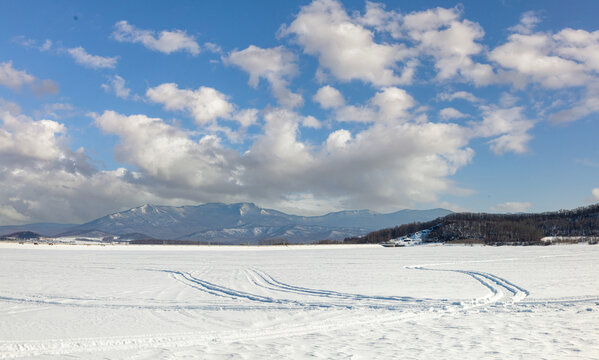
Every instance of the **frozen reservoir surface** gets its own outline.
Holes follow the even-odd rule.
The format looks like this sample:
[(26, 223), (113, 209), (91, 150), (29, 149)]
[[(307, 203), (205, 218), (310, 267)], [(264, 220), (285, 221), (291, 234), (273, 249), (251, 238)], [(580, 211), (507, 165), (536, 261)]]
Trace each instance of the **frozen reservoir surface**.
[(533, 358), (558, 359), (599, 359), (599, 246), (581, 245), (536, 247), (428, 246), (385, 248), (378, 246), (207, 247), (183, 246), (90, 246), (1, 244), (0, 249), (0, 358), (138, 359), (179, 358), (235, 359), (324, 358), (346, 359)]

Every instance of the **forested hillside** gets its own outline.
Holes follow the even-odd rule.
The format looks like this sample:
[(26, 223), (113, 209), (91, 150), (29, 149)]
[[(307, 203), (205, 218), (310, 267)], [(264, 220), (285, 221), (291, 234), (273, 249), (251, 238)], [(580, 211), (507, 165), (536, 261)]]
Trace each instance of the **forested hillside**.
[(573, 210), (562, 210), (555, 212), (532, 214), (497, 214), (475, 213), (454, 213), (432, 221), (420, 223), (413, 223), (372, 232), (362, 237), (345, 238), (344, 243), (378, 243), (403, 236), (409, 235), (417, 231), (428, 229), (432, 230), (425, 241), (432, 242), (442, 242), (466, 240), (478, 241), (487, 244), (539, 244), (544, 236), (558, 236), (569, 237), (574, 236), (599, 237), (599, 203), (591, 206), (578, 208)]

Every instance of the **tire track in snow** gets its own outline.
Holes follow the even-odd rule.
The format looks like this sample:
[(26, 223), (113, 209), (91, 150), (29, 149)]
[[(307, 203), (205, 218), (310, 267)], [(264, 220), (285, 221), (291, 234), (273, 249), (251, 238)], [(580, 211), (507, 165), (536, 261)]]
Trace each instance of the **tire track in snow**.
[[(261, 270), (255, 269), (247, 269), (248, 278), (254, 285), (268, 290), (283, 293), (289, 293), (319, 298), (325, 300), (342, 301), (345, 306), (351, 305), (354, 308), (364, 308), (394, 310), (404, 309), (409, 306), (412, 309), (419, 307), (439, 306), (447, 303), (447, 300), (442, 300), (423, 298), (418, 298), (403, 296), (385, 296), (369, 295), (354, 293), (347, 293), (329, 290), (316, 289), (292, 285), (279, 281), (269, 274)], [(331, 302), (334, 304), (340, 305), (339, 303)]]
[[(313, 333), (329, 333), (337, 330), (358, 327), (358, 332), (374, 324), (391, 323), (413, 320), (422, 320), (454, 314), (501, 301), (518, 302), (528, 296), (528, 291), (507, 280), (492, 274), (478, 271), (437, 269), (417, 265), (405, 267), (414, 270), (455, 272), (469, 276), (487, 288), (491, 294), (471, 304), (464, 304), (460, 302), (450, 302), (427, 303), (426, 299), (419, 299), (397, 296), (374, 296), (346, 293), (330, 290), (314, 289), (287, 284), (277, 280), (265, 272), (253, 269), (248, 271), (254, 285), (273, 291), (313, 296), (326, 300), (354, 302), (381, 302), (380, 307), (366, 306), (340, 306), (334, 302), (324, 303), (301, 302), (289, 299), (280, 299), (233, 289), (200, 279), (187, 272), (163, 270), (176, 280), (203, 292), (223, 298), (245, 302), (273, 305), (272, 308), (282, 310), (289, 305), (298, 310), (321, 308), (331, 308), (331, 312), (317, 312), (328, 317), (314, 322), (311, 316), (307, 316), (307, 320), (295, 322), (291, 325), (285, 324), (249, 330), (229, 330), (211, 333), (201, 332), (191, 332), (118, 337), (59, 339), (40, 341), (12, 342), (0, 341), (0, 358), (28, 357), (38, 355), (62, 355), (78, 353), (157, 348), (174, 348), (196, 346), (208, 346), (212, 344), (267, 340), (273, 338), (302, 336)], [(393, 302), (407, 303), (402, 310), (388, 305)], [(428, 305), (428, 311), (421, 305)]]
[[(434, 269), (416, 265), (405, 268), (426, 271), (445, 271), (454, 272), (470, 276), (488, 289), (492, 294), (471, 304), (453, 303), (437, 304), (443, 307), (430, 306), (427, 310), (420, 307), (417, 299), (395, 296), (371, 296), (295, 286), (278, 281), (268, 274), (258, 270), (247, 270), (265, 284), (268, 290), (288, 292), (319, 297), (329, 300), (343, 300), (360, 302), (362, 300), (387, 302), (391, 301), (412, 302), (410, 306), (399, 311), (387, 306), (376, 309), (360, 307), (336, 307), (331, 304), (317, 304), (332, 307), (331, 311), (316, 312), (329, 318), (314, 320), (312, 316), (306, 316), (306, 321), (301, 321), (262, 328), (245, 330), (228, 330), (210, 333), (202, 332), (190, 332), (119, 337), (82, 338), (74, 339), (59, 339), (40, 341), (12, 342), (0, 341), (0, 358), (28, 357), (38, 355), (60, 355), (120, 350), (132, 350), (156, 348), (176, 348), (238, 342), (253, 342), (275, 338), (304, 336), (313, 333), (329, 333), (337, 330), (357, 327), (357, 331), (368, 331), (368, 326), (415, 320), (424, 320), (453, 314), (505, 300), (514, 302), (521, 301), (529, 292), (505, 279), (489, 273), (463, 270)], [(169, 270), (163, 270), (177, 280), (206, 293), (233, 300), (274, 305), (273, 309), (285, 310), (285, 305), (291, 305), (297, 310), (314, 309), (315, 304), (286, 299), (277, 299), (270, 297), (233, 289), (197, 278), (189, 273)]]
[(490, 273), (476, 271), (449, 269), (436, 269), (419, 265), (412, 265), (403, 267), (407, 269), (429, 271), (452, 272), (466, 275), (471, 277), (490, 290), (491, 295), (483, 298), (476, 299), (476, 303), (482, 303), (483, 305), (487, 305), (491, 303), (511, 303), (520, 302), (529, 295), (529, 291), (520, 287), (505, 279)]
[(189, 273), (171, 270), (163, 270), (164, 272), (171, 273), (176, 281), (180, 281), (185, 284), (196, 289), (214, 296), (222, 297), (234, 300), (242, 300), (263, 304), (270, 304), (274, 305), (279, 304), (290, 305), (299, 308), (344, 308), (351, 309), (356, 307), (351, 304), (322, 303), (316, 302), (304, 302), (296, 300), (281, 298), (277, 298), (256, 294), (227, 287), (203, 280), (195, 277)]
[(305, 322), (295, 322), (291, 325), (286, 324), (245, 330), (229, 330), (209, 333), (203, 332), (187, 332), (130, 336), (58, 339), (20, 342), (14, 341), (0, 341), (0, 359), (27, 357), (43, 355), (63, 355), (79, 353), (90, 353), (120, 350), (137, 350), (157, 348), (176, 348), (196, 346), (209, 346), (215, 344), (228, 344), (236, 342), (254, 342), (285, 337), (291, 338), (310, 334), (329, 333), (341, 329), (357, 327), (363, 329), (365, 325), (406, 321), (417, 319), (425, 319), (432, 318), (442, 315), (437, 313), (413, 312), (402, 312), (358, 311), (353, 310), (347, 311), (343, 311), (339, 317), (331, 316), (340, 311), (325, 314), (330, 318), (314, 321), (310, 316)]

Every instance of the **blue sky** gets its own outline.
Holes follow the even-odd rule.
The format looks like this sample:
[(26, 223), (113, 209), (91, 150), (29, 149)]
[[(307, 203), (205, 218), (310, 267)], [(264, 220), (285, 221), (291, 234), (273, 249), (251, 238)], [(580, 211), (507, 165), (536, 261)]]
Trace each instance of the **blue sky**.
[(446, 1), (378, 2), (317, 0), (313, 1), (153, 2), (2, 1), (0, 12), (0, 224), (36, 222), (83, 222), (108, 213), (148, 203), (173, 205), (248, 201), (296, 214), (318, 214), (345, 209), (369, 209), (385, 212), (409, 208), (443, 207), (458, 211), (495, 212), (544, 211), (576, 207), (599, 201), (599, 31), (596, 21), (599, 5), (594, 1), (577, 1), (575, 6), (556, 1)]

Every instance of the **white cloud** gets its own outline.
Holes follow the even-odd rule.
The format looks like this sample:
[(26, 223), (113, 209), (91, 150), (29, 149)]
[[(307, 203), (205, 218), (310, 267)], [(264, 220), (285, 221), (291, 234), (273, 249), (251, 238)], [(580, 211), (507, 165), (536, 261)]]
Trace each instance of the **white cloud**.
[(192, 188), (200, 187), (205, 191), (210, 191), (229, 183), (235, 184), (231, 176), (234, 171), (235, 160), (238, 156), (235, 152), (222, 148), (219, 137), (212, 135), (206, 135), (196, 142), (190, 138), (190, 133), (167, 124), (160, 119), (139, 115), (125, 116), (112, 111), (106, 111), (100, 115), (95, 115), (95, 124), (104, 132), (117, 135), (121, 140), (115, 148), (115, 155), (118, 160), (135, 165), (146, 175), (169, 186)]
[(62, 117), (62, 115), (72, 113), (75, 108), (72, 104), (66, 103), (54, 103), (50, 104), (44, 104), (43, 109), (39, 114), (43, 116), (48, 116), (56, 119)]
[(407, 31), (412, 31), (421, 32), (438, 29), (454, 21), (458, 20), (460, 15), (458, 10), (454, 8), (450, 9), (438, 7), (436, 8), (428, 9), (423, 11), (413, 12), (407, 15), (403, 19), (403, 23), (402, 27)]
[(217, 54), (223, 54), (223, 51), (221, 47), (217, 44), (211, 42), (207, 42), (203, 44), (204, 48), (210, 52)]
[(541, 20), (535, 11), (528, 11), (521, 16), (520, 23), (508, 29), (516, 33), (527, 34), (531, 34), (536, 26)]
[(0, 224), (23, 223), (38, 221), (67, 222), (78, 221), (87, 221), (141, 200), (158, 200), (156, 196), (148, 192), (142, 184), (133, 184), (125, 179), (130, 174), (124, 169), (112, 171), (99, 171), (90, 165), (83, 149), (72, 151), (66, 147), (67, 130), (64, 124), (49, 120), (35, 121), (28, 117), (19, 113), (18, 108), (12, 104), (0, 103), (0, 188)]
[(342, 94), (336, 89), (328, 85), (321, 87), (313, 97), (313, 100), (319, 104), (324, 109), (328, 109), (341, 107), (345, 104), (345, 100)]
[(0, 155), (6, 156), (23, 161), (36, 160), (45, 160), (58, 158), (61, 153), (61, 139), (60, 135), (65, 133), (65, 126), (55, 121), (47, 120), (34, 121), (22, 115), (14, 114), (9, 111), (0, 109), (0, 120), (2, 120), (2, 126), (0, 129)]
[(47, 79), (37, 79), (30, 85), (31, 91), (38, 95), (53, 95), (58, 93), (59, 91), (58, 85), (54, 81)]
[(493, 211), (509, 213), (515, 213), (526, 212), (531, 208), (532, 204), (529, 202), (508, 202), (504, 203), (498, 204), (492, 207)]
[(198, 124), (204, 124), (212, 122), (219, 118), (229, 118), (235, 107), (228, 101), (228, 97), (224, 94), (210, 87), (201, 87), (196, 90), (183, 89), (179, 89), (176, 83), (166, 83), (147, 90), (146, 95), (152, 102), (163, 104), (166, 110), (188, 111)]
[(441, 119), (445, 121), (455, 119), (463, 118), (469, 116), (465, 114), (454, 108), (448, 107), (450, 108), (445, 108), (439, 111), (439, 115)]
[(114, 26), (115, 29), (111, 36), (119, 42), (140, 43), (150, 50), (155, 50), (167, 54), (179, 51), (185, 51), (195, 56), (199, 54), (200, 48), (194, 37), (189, 35), (184, 30), (161, 31), (157, 34), (152, 30), (146, 30), (137, 28), (126, 21), (119, 21)]
[(394, 87), (387, 87), (376, 93), (374, 97), (370, 101), (370, 103), (378, 108), (379, 112), (379, 119), (387, 121), (392, 121), (405, 119), (408, 115), (408, 110), (413, 107), (416, 103), (412, 96), (408, 94), (405, 90)]
[(374, 42), (374, 34), (360, 23), (361, 19), (349, 17), (340, 2), (333, 0), (315, 0), (310, 4), (303, 7), (292, 23), (281, 28), (280, 34), (284, 36), (293, 35), (295, 40), (303, 47), (305, 53), (318, 57), (320, 66), (341, 81), (360, 80), (379, 86), (385, 86), (411, 83), (413, 74), (413, 63), (407, 63), (403, 72), (399, 77), (396, 71), (398, 62), (407, 59), (410, 53), (403, 45), (395, 44), (382, 44)]
[(238, 66), (250, 75), (249, 85), (257, 88), (260, 78), (264, 78), (269, 84), (274, 95), (279, 103), (284, 106), (291, 108), (303, 105), (303, 99), (301, 95), (294, 93), (288, 89), (288, 80), (297, 73), (296, 56), (291, 52), (280, 46), (266, 49), (252, 45), (243, 50), (231, 52), (225, 60), (228, 63)]
[(599, 188), (594, 188), (592, 191), (592, 193), (595, 199), (598, 200), (599, 200)]
[(567, 122), (576, 120), (599, 111), (599, 102), (597, 98), (599, 91), (597, 84), (599, 80), (599, 31), (591, 32), (566, 28), (555, 34), (547, 32), (532, 32), (532, 28), (528, 29), (516, 27), (512, 30), (520, 32), (510, 35), (507, 42), (490, 52), (489, 57), (505, 69), (501, 73), (503, 80), (511, 83), (518, 88), (522, 88), (529, 84), (537, 84), (544, 88), (552, 90), (579, 88), (581, 93), (575, 101), (564, 98), (557, 101), (570, 104), (562, 105), (562, 109), (549, 115), (548, 119), (553, 122)]
[(27, 73), (26, 71), (13, 68), (11, 61), (0, 63), (0, 85), (5, 86), (15, 91), (19, 91), (25, 84), (34, 93), (38, 95), (52, 95), (58, 93), (58, 86), (54, 81), (47, 79), (39, 79)]
[(520, 88), (530, 82), (538, 83), (547, 88), (552, 89), (575, 86), (581, 86), (588, 82), (590, 78), (583, 64), (557, 56), (553, 53), (554, 45), (550, 35), (541, 33), (534, 34), (513, 34), (508, 37), (509, 41), (491, 51), (488, 57), (501, 66), (512, 71), (502, 75)]
[(437, 98), (442, 101), (453, 101), (457, 99), (462, 99), (473, 103), (477, 103), (483, 101), (471, 93), (470, 92), (462, 91), (457, 91), (455, 92), (444, 92), (437, 94)]
[(336, 109), (335, 114), (335, 119), (340, 122), (359, 122), (368, 123), (376, 121), (378, 117), (378, 113), (376, 109), (369, 105), (361, 106), (347, 105)]
[(319, 120), (312, 116), (304, 116), (302, 120), (302, 126), (316, 129), (320, 129), (322, 126), (321, 122)]
[(548, 118), (551, 122), (558, 123), (565, 123), (574, 121), (595, 113), (599, 112), (599, 88), (598, 84), (590, 84), (581, 96), (579, 100), (566, 109), (558, 111), (549, 115)]
[(377, 92), (371, 99), (369, 99), (367, 104), (361, 106), (347, 105), (337, 108), (335, 114), (336, 120), (342, 122), (401, 122), (408, 121), (410, 115), (409, 110), (414, 107), (416, 103), (412, 96), (408, 94), (405, 90), (394, 87), (386, 87)]
[(326, 147), (329, 152), (339, 149), (345, 148), (352, 139), (352, 135), (349, 131), (344, 129), (340, 129), (330, 133), (326, 141)]
[(51, 40), (47, 39), (46, 39), (43, 44), (39, 47), (39, 50), (43, 52), (51, 49), (53, 44)]
[(0, 84), (9, 88), (13, 90), (17, 90), (21, 89), (23, 85), (34, 83), (35, 77), (29, 74), (24, 71), (13, 68), (11, 61), (6, 62), (0, 63)]
[(52, 40), (47, 39), (43, 42), (44, 43), (40, 45), (39, 46), (37, 41), (26, 37), (24, 36), (17, 36), (12, 39), (13, 42), (17, 43), (22, 46), (28, 48), (33, 48), (39, 50), (40, 52), (44, 52), (49, 50), (52, 48), (53, 44)]
[(362, 25), (373, 28), (378, 32), (386, 32), (396, 39), (404, 37), (403, 31), (401, 28), (401, 23), (402, 15), (394, 11), (386, 11), (384, 4), (367, 1), (365, 7), (365, 13), (361, 16), (357, 15), (356, 20)]
[(405, 15), (402, 27), (411, 39), (417, 43), (419, 52), (432, 56), (435, 60), (435, 65), (438, 80), (446, 80), (459, 76), (478, 85), (486, 85), (494, 81), (495, 75), (491, 66), (487, 64), (476, 63), (472, 58), (483, 50), (482, 45), (476, 42), (484, 37), (484, 31), (479, 24), (466, 20), (459, 20), (461, 14), (457, 8), (450, 9), (436, 8)]
[(67, 51), (76, 62), (82, 66), (94, 69), (109, 68), (114, 68), (116, 65), (118, 57), (105, 57), (94, 55), (89, 54), (83, 47), (79, 46), (79, 47), (68, 49)]
[(256, 124), (258, 116), (258, 110), (256, 109), (245, 109), (235, 113), (233, 116), (233, 119), (239, 122), (242, 127), (248, 127), (252, 125)]
[(118, 160), (136, 166), (144, 180), (155, 188), (177, 189), (180, 198), (184, 194), (194, 194), (190, 198), (206, 201), (249, 200), (273, 207), (289, 206), (291, 199), (326, 198), (329, 206), (353, 207), (366, 206), (382, 210), (413, 205), (422, 202), (435, 202), (442, 193), (459, 191), (447, 177), (469, 162), (474, 154), (467, 146), (469, 133), (467, 129), (454, 124), (412, 123), (393, 124), (381, 123), (352, 135), (349, 131), (342, 129), (332, 131), (322, 144), (309, 144), (299, 139), (300, 124), (306, 125), (307, 118), (282, 108), (265, 110), (263, 131), (243, 154), (227, 149), (216, 135), (208, 135), (193, 141), (193, 134), (166, 124), (163, 120), (140, 115), (127, 116), (108, 111), (94, 118), (96, 125), (105, 132), (120, 137), (115, 152)]
[(501, 108), (494, 106), (482, 106), (483, 118), (482, 122), (471, 122), (471, 124), (475, 137), (497, 137), (489, 141), (491, 150), (497, 154), (502, 154), (506, 152), (523, 153), (528, 150), (527, 143), (533, 138), (527, 133), (534, 125), (534, 121), (528, 119), (524, 116), (522, 107)]
[(110, 77), (107, 84), (101, 84), (101, 87), (107, 92), (113, 91), (116, 96), (123, 99), (127, 99), (130, 95), (131, 89), (127, 88), (125, 84), (125, 80), (120, 76), (115, 74), (114, 76)]
[(589, 71), (599, 72), (599, 30), (592, 32), (588, 32), (584, 30), (578, 30), (567, 28), (552, 36), (555, 41), (556, 41), (557, 45), (556, 53), (563, 57), (578, 61), (584, 64)]

